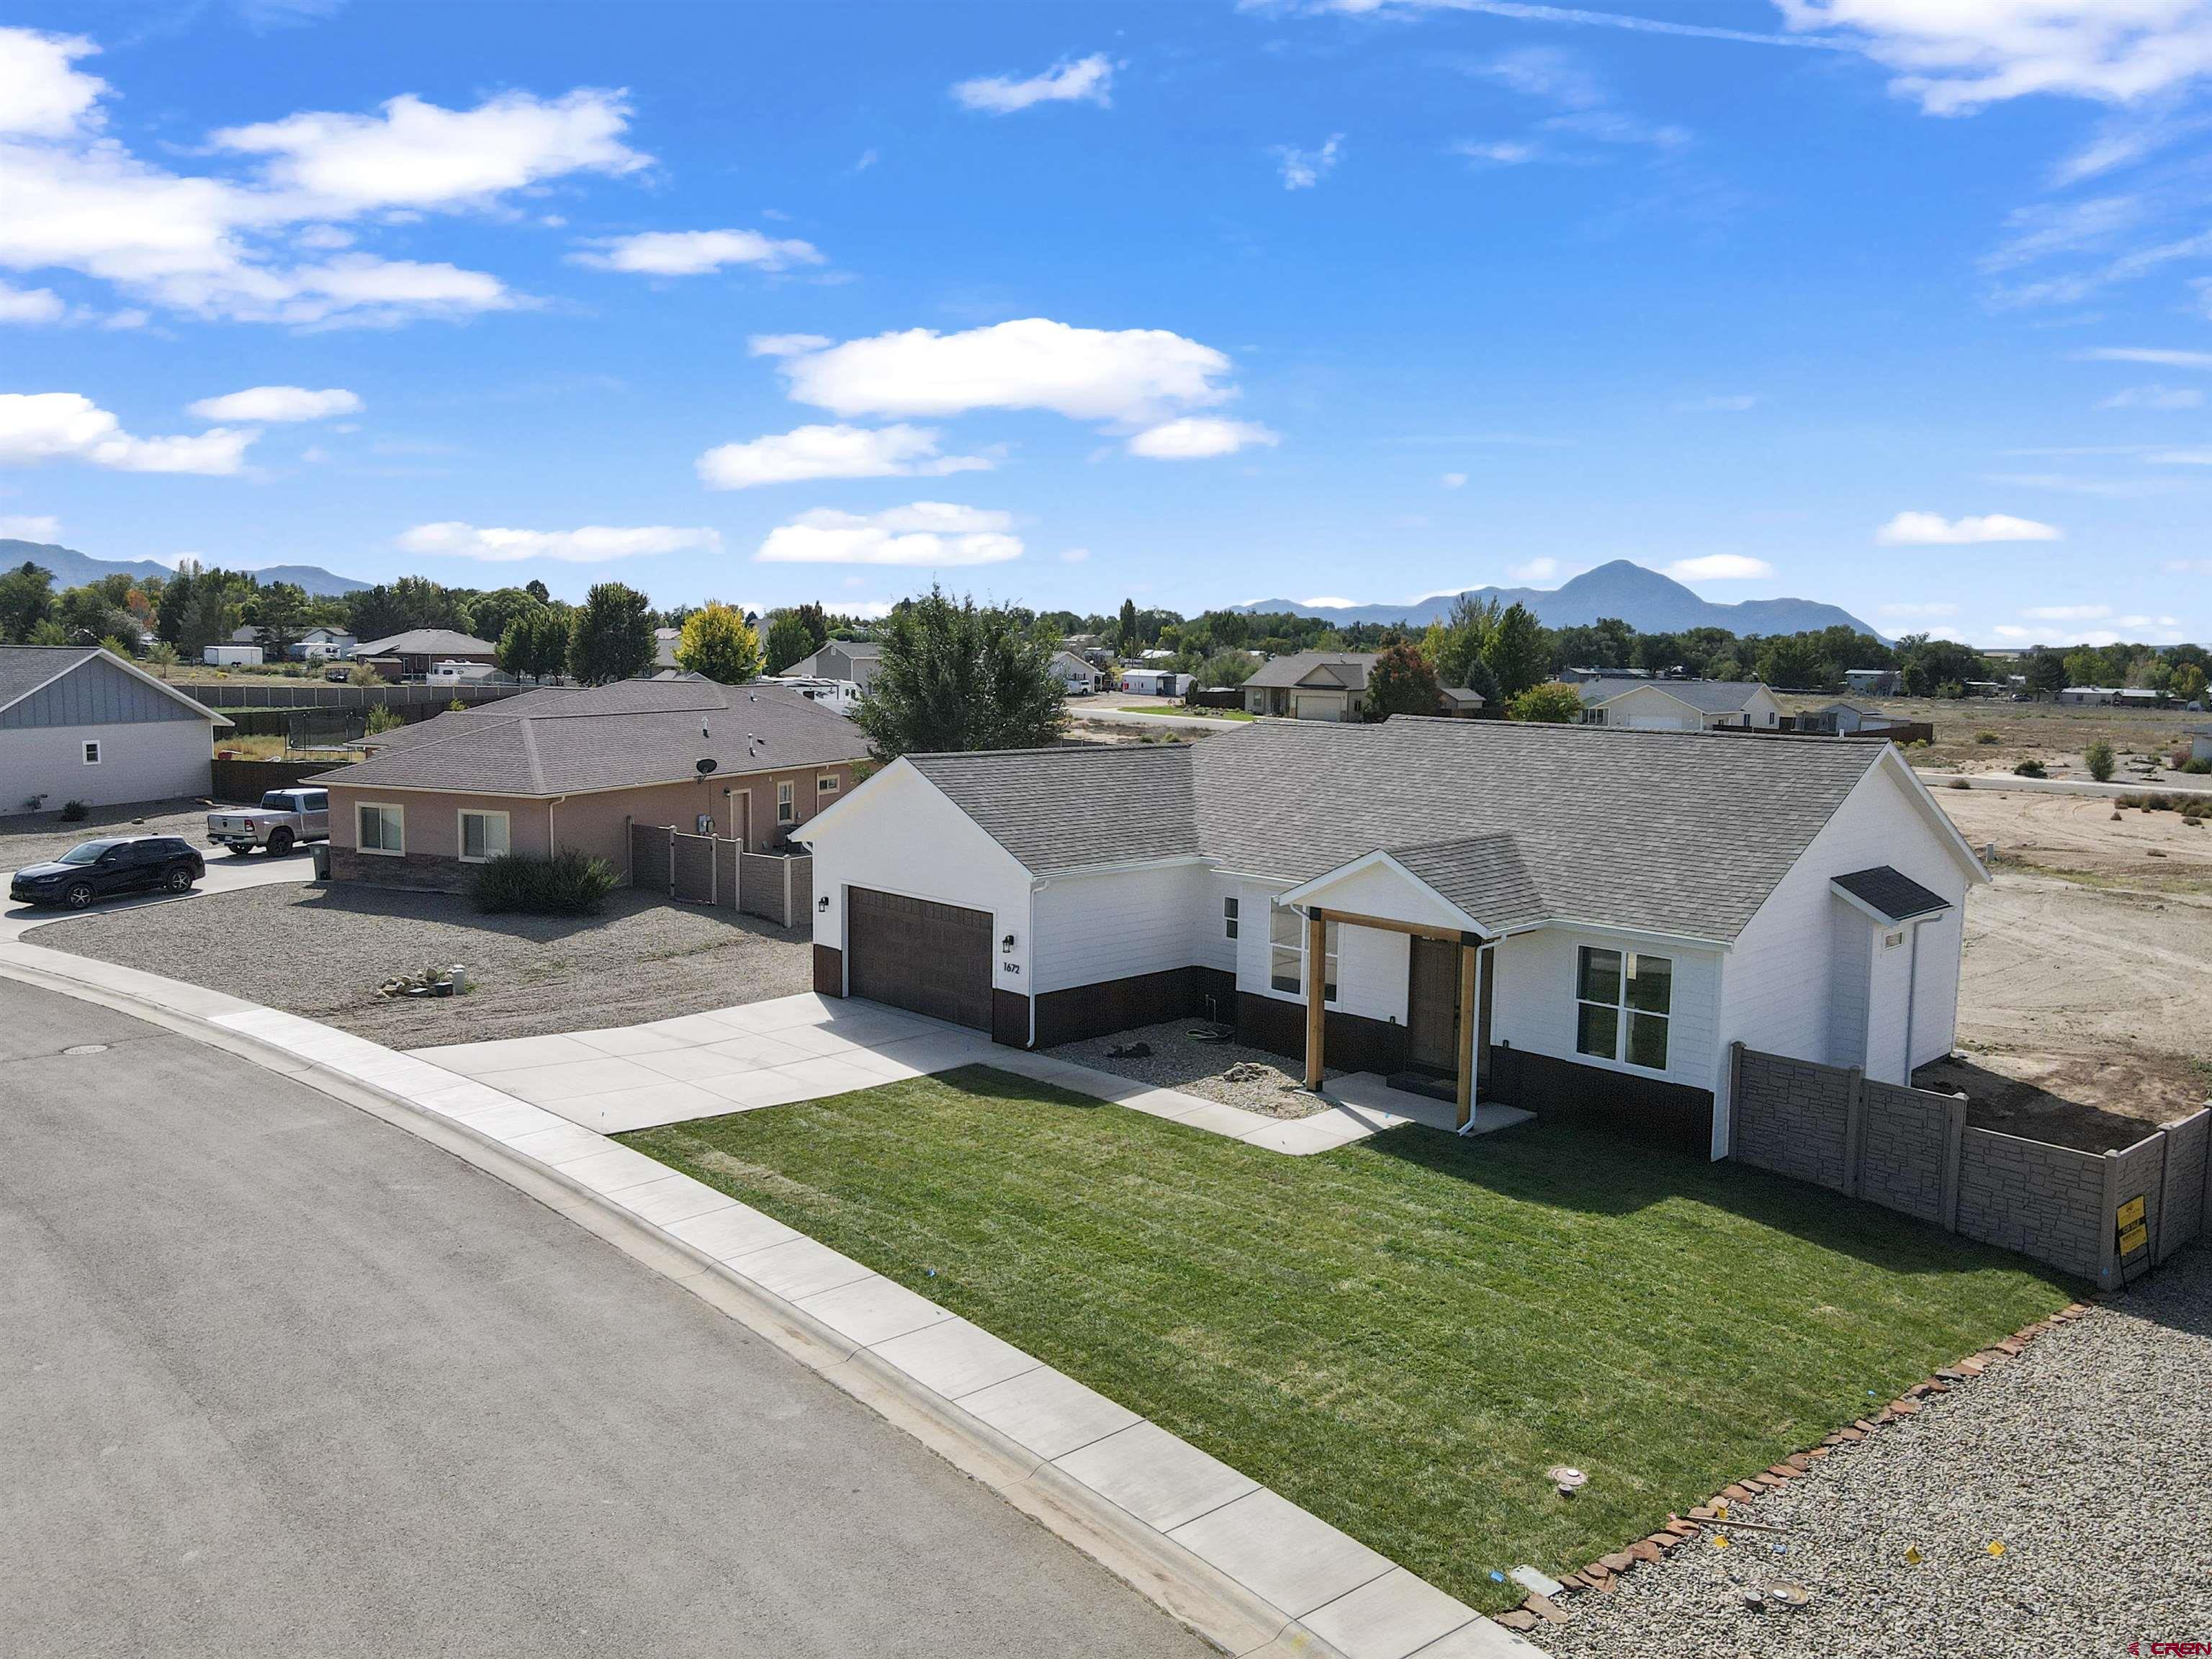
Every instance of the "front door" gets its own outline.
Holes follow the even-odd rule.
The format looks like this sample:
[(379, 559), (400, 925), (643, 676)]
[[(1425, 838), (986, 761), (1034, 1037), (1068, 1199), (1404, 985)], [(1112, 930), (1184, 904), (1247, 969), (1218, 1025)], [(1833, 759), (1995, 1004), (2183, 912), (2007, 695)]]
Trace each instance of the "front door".
[(1447, 1075), (1457, 1075), (1460, 946), (1453, 941), (1418, 937), (1410, 939), (1408, 1018), (1408, 1060), (1414, 1066)]

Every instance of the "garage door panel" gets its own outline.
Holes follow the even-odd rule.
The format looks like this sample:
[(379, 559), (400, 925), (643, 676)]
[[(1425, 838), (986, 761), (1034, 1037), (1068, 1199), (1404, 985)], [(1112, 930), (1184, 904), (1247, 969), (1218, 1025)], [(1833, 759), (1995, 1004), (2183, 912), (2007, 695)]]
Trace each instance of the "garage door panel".
[(991, 1030), (991, 954), (993, 921), (988, 913), (867, 889), (848, 889), (847, 912), (850, 994), (983, 1031)]

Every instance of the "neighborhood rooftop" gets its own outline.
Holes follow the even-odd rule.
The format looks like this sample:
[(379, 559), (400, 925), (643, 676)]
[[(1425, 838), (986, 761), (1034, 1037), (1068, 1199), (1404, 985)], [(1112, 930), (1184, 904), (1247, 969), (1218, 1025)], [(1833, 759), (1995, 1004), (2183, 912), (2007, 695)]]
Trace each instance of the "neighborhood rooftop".
[(97, 647), (12, 646), (0, 650), (0, 709), (7, 707), (79, 664), (100, 654)]
[[(702, 758), (714, 759), (717, 774), (727, 775), (837, 763), (865, 757), (866, 743), (851, 722), (788, 689), (776, 686), (728, 687), (702, 680), (629, 680), (595, 689), (546, 689), (481, 711), (448, 714), (424, 725), (425, 737), (344, 769), (342, 781), (350, 787), (406, 788), (541, 797), (689, 781)], [(428, 737), (428, 729), (449, 721), (440, 736)]]
[(1610, 678), (1588, 680), (1576, 687), (1586, 705), (1598, 705), (1632, 691), (1657, 690), (1707, 714), (1741, 712), (1755, 695), (1767, 688), (1757, 680), (1736, 682), (1707, 680)]
[(1311, 687), (1333, 684), (1352, 690), (1363, 690), (1379, 653), (1308, 651), (1278, 656), (1267, 662), (1247, 680), (1246, 684), (1263, 688)]
[(386, 655), (489, 654), (497, 649), (495, 644), (455, 630), (439, 629), (417, 629), (356, 645), (353, 654), (362, 659)]
[(1268, 721), (1209, 738), (1203, 744), (916, 756), (911, 763), (1035, 875), (1049, 875), (1147, 860), (1200, 856), (1241, 874), (1303, 883), (1370, 853), (1387, 852), (1490, 928), (1573, 919), (1699, 938), (1733, 939), (1886, 748), (1804, 740), (1397, 717), (1378, 726)]

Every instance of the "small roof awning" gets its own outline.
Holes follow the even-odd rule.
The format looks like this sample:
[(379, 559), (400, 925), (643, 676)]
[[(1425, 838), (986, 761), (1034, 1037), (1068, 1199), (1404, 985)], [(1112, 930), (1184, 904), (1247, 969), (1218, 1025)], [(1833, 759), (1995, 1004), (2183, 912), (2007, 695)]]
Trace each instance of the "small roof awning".
[(1340, 914), (1351, 921), (1364, 916), (1442, 933), (1474, 933), (1486, 938), (1542, 920), (1544, 906), (1510, 833), (1496, 832), (1450, 841), (1374, 850), (1304, 883), (1282, 896), (1283, 902)]
[(1893, 924), (1928, 917), (1950, 908), (1949, 901), (1888, 866), (1880, 866), (1833, 878), (1831, 886), (1850, 902), (1882, 921)]

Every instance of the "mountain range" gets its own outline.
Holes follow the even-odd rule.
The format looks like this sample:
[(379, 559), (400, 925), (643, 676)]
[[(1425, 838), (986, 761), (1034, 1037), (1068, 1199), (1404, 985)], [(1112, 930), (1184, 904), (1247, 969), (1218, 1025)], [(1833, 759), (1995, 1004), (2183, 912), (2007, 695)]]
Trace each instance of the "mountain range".
[[(46, 570), (52, 576), (57, 591), (82, 586), (119, 573), (137, 580), (168, 577), (175, 574), (171, 568), (150, 560), (123, 561), (96, 558), (63, 546), (0, 538), (0, 569), (14, 569), (27, 561)], [(371, 584), (336, 574), (317, 566), (282, 565), (255, 569), (252, 574), (264, 585), (283, 581), (297, 585), (313, 597), (332, 597), (365, 589)]]
[[(1880, 639), (1876, 630), (1835, 605), (1786, 598), (1723, 604), (1705, 600), (1679, 581), (1626, 560), (1615, 560), (1579, 574), (1555, 589), (1488, 586), (1468, 590), (1465, 595), (1479, 602), (1494, 598), (1502, 605), (1522, 604), (1548, 628), (1583, 626), (1612, 617), (1644, 633), (1680, 632), (1699, 627), (1722, 628), (1740, 635), (1794, 634), (1841, 625)], [(1405, 605), (1328, 605), (1273, 599), (1232, 607), (1245, 613), (1291, 613), (1340, 623), (1403, 622), (1421, 625), (1446, 617), (1458, 595), (1444, 592)]]

